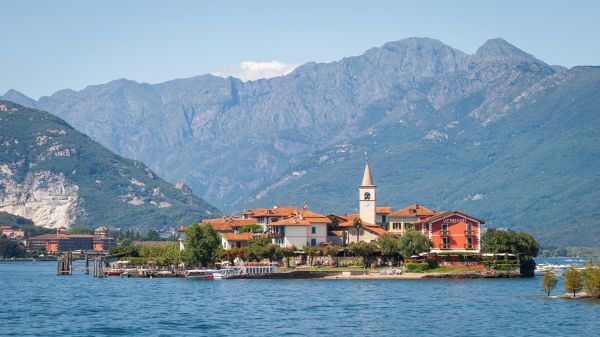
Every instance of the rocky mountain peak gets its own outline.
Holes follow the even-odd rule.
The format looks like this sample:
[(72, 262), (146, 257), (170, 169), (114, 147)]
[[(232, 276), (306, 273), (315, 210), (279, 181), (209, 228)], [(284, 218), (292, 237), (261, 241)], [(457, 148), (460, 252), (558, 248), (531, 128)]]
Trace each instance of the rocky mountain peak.
[(525, 52), (520, 49), (509, 43), (505, 40), (501, 38), (496, 38), (488, 40), (480, 47), (478, 49), (474, 55), (475, 58), (485, 59), (496, 58), (516, 58), (535, 59), (535, 57)]
[(3, 99), (9, 101), (25, 106), (33, 107), (37, 107), (37, 102), (20, 92), (14, 89), (9, 89), (5, 94), (1, 96), (2, 98)]

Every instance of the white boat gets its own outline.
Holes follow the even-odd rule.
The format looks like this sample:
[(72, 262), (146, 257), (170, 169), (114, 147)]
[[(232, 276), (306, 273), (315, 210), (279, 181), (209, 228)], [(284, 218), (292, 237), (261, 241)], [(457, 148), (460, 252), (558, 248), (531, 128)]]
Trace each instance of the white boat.
[(186, 270), (183, 275), (187, 278), (198, 279), (214, 279), (213, 274), (214, 270), (200, 269), (196, 269), (192, 270)]

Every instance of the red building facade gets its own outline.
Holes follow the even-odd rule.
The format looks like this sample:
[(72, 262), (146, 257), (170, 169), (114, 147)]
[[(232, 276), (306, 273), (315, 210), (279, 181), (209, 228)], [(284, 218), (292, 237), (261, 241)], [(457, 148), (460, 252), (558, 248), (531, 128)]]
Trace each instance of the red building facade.
[(481, 225), (485, 223), (484, 221), (471, 216), (460, 211), (444, 211), (419, 222), (415, 224), (418, 230), (420, 230), (433, 241), (433, 245), (432, 252), (456, 251), (471, 252), (480, 252)]

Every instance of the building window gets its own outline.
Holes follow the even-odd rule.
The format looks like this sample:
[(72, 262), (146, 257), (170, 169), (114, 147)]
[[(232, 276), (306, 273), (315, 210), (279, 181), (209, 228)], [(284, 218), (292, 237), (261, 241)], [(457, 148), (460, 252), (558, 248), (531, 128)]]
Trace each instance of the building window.
[(364, 200), (370, 200), (371, 198), (371, 196), (369, 192), (365, 192), (364, 195)]
[(466, 239), (467, 245), (472, 245), (473, 243), (473, 238), (471, 237), (467, 237)]
[(311, 246), (315, 246), (317, 245), (317, 241), (314, 237), (312, 240), (311, 238)]
[(239, 241), (236, 242), (236, 247), (239, 248), (241, 248), (241, 242)]
[(386, 215), (382, 215), (382, 221), (383, 223), (387, 222), (387, 216)]
[(449, 238), (447, 237), (442, 237), (442, 244), (445, 245), (449, 245), (450, 241), (449, 243)]
[(311, 233), (314, 234), (316, 234), (316, 228), (314, 225), (311, 229)]
[(393, 229), (396, 230), (400, 230), (401, 228), (401, 223), (393, 223)]
[(448, 224), (444, 223), (443, 225), (442, 223), (442, 231), (447, 231), (448, 229)]
[(468, 223), (467, 222), (466, 230), (468, 231), (472, 231), (472, 224)]

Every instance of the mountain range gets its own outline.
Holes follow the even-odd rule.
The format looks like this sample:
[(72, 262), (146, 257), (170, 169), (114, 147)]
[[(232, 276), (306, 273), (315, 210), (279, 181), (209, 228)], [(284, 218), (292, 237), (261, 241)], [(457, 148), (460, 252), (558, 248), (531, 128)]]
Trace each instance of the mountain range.
[(172, 185), (163, 180), (141, 162), (124, 158), (113, 153), (85, 135), (75, 130), (64, 121), (48, 113), (29, 108), (7, 101), (0, 100), (0, 211), (18, 215), (31, 220), (37, 225), (51, 228), (66, 227), (73, 225), (92, 227), (102, 226), (137, 228), (144, 230), (150, 228), (172, 228), (182, 224), (188, 224), (201, 219), (220, 215), (220, 211), (194, 195), (189, 187), (183, 184)]
[(356, 192), (366, 151), (379, 188), (378, 203), (398, 208), (415, 201), (436, 209), (461, 208), (487, 220), (489, 226), (530, 230), (545, 243), (568, 245), (599, 245), (600, 226), (598, 200), (600, 190), (598, 136), (600, 105), (600, 68), (590, 66), (567, 68), (549, 65), (503, 40), (491, 39), (470, 55), (430, 38), (408, 38), (368, 50), (363, 54), (333, 62), (304, 64), (285, 76), (246, 82), (237, 79), (207, 75), (155, 84), (141, 83), (123, 79), (75, 91), (68, 89), (34, 100), (12, 90), (3, 95), (4, 99), (54, 113), (117, 154), (142, 161), (170, 182), (186, 182), (196, 193), (227, 212), (277, 203), (308, 204), (318, 212), (352, 212), (357, 209)]

